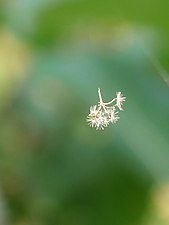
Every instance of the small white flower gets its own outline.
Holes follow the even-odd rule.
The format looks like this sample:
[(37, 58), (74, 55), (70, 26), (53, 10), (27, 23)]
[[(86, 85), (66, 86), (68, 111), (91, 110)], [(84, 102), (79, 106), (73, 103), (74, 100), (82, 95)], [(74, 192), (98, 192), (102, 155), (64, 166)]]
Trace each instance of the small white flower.
[(123, 110), (122, 105), (126, 98), (127, 97), (125, 97), (120, 93), (122, 92), (117, 92), (116, 95), (116, 103), (117, 107), (121, 110)]
[(118, 114), (118, 112), (117, 110), (116, 112), (114, 107), (113, 109), (111, 109), (108, 111), (111, 124), (112, 123), (116, 123), (120, 118), (117, 114)]
[[(86, 120), (88, 122), (89, 126), (97, 128), (95, 129), (98, 130), (104, 130), (104, 128), (108, 126), (111, 123), (116, 123), (120, 118), (118, 115), (118, 111), (116, 111), (116, 107), (121, 110), (123, 110), (122, 107), (123, 100), (124, 102), (126, 98), (119, 92), (116, 93), (116, 98), (113, 99), (109, 102), (105, 103), (103, 102), (100, 89), (98, 89), (99, 100), (98, 105), (99, 106), (95, 105), (90, 107), (90, 112)], [(110, 104), (115, 104), (112, 106), (110, 106)]]
[(98, 129), (102, 129), (103, 131), (104, 127), (108, 127), (107, 126), (109, 122), (108, 122), (106, 117), (105, 116), (103, 111), (97, 111), (96, 107), (95, 106), (91, 108), (90, 109), (90, 113), (87, 117), (87, 121), (89, 125), (89, 126), (94, 127), (98, 130)]

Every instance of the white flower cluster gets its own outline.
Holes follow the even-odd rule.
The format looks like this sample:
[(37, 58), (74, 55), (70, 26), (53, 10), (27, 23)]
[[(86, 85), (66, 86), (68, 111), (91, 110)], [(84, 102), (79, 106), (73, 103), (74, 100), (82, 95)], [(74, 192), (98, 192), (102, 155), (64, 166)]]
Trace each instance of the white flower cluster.
[[(105, 103), (103, 102), (100, 88), (98, 88), (99, 101), (98, 104), (90, 107), (90, 112), (88, 116), (87, 117), (87, 121), (90, 127), (95, 127), (97, 131), (99, 129), (105, 130), (103, 129), (108, 126), (111, 123), (116, 123), (120, 118), (118, 115), (118, 109), (121, 110), (123, 110), (122, 105), (126, 98), (126, 97), (123, 96), (121, 92), (117, 92), (116, 94), (116, 98), (113, 99), (109, 102)], [(115, 104), (111, 106), (109, 105), (113, 103)]]

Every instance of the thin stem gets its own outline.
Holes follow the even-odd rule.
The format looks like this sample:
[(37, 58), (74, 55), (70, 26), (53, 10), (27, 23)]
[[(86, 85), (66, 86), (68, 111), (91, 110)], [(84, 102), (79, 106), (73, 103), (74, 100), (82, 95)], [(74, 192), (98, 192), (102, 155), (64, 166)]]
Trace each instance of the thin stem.
[(109, 102), (105, 103), (104, 104), (104, 105), (108, 105), (112, 103), (117, 99), (115, 98)]
[(99, 102), (102, 106), (103, 102), (100, 88), (98, 88), (99, 101)]

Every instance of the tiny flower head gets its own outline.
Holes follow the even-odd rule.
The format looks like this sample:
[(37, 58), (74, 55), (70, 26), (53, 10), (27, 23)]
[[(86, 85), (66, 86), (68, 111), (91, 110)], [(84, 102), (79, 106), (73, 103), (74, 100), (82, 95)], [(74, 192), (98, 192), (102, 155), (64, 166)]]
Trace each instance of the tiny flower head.
[(103, 112), (101, 111), (98, 111), (90, 113), (87, 117), (87, 121), (89, 125), (89, 126), (94, 127), (98, 130), (98, 129), (102, 129), (103, 131), (104, 127), (107, 127), (108, 123), (107, 118), (105, 117)]
[(115, 108), (111, 108), (113, 109), (109, 109), (108, 112), (109, 118), (111, 123), (116, 123), (120, 118), (118, 115), (118, 111), (115, 111)]
[(127, 97), (125, 97), (120, 93), (122, 92), (117, 92), (116, 95), (116, 106), (121, 110), (123, 110), (122, 105), (126, 98)]

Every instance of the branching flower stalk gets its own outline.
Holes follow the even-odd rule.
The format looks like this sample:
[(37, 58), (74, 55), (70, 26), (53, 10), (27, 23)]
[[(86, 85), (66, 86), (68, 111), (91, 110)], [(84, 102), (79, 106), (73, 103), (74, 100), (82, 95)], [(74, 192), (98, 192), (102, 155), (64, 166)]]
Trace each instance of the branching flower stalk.
[(87, 117), (87, 121), (89, 125), (89, 126), (97, 128), (95, 129), (98, 130), (104, 130), (104, 128), (108, 126), (111, 123), (116, 123), (120, 118), (118, 115), (119, 111), (117, 110), (123, 110), (122, 105), (126, 98), (126, 97), (123, 96), (121, 92), (116, 92), (116, 98), (115, 98), (108, 102), (103, 102), (102, 96), (100, 88), (98, 88), (98, 92), (99, 100), (98, 105), (91, 106), (90, 109), (89, 115)]

